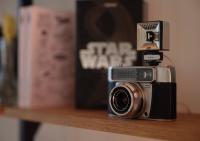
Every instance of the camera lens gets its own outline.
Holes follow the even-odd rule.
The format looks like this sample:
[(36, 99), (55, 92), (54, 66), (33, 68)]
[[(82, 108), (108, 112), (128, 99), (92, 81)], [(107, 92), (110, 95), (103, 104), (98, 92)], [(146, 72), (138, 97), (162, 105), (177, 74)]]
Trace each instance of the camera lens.
[(129, 108), (131, 103), (131, 98), (129, 92), (123, 87), (119, 87), (114, 90), (112, 99), (113, 103), (112, 103), (114, 108), (118, 113), (122, 113), (126, 112)]
[(109, 96), (109, 104), (112, 111), (114, 113), (119, 116), (130, 118), (136, 118), (141, 115), (142, 112), (144, 108), (144, 95), (142, 91), (138, 85), (127, 83), (120, 85), (112, 89)]
[(129, 100), (128, 95), (123, 93), (124, 92), (121, 92), (117, 93), (115, 98), (117, 99), (114, 101), (116, 106), (119, 108), (117, 109), (123, 109), (128, 106)]

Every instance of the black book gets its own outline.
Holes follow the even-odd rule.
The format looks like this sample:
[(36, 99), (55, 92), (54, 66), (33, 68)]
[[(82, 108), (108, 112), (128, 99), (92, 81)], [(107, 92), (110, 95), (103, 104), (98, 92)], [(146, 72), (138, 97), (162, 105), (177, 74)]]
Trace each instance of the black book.
[(76, 56), (76, 81), (75, 92), (76, 90), (75, 103), (77, 108), (106, 108), (107, 106), (108, 85), (107, 80), (107, 70), (108, 66), (120, 66), (118, 65), (131, 66), (137, 64), (136, 43), (136, 23), (141, 22), (142, 18), (142, 1), (140, 0), (84, 0), (77, 0), (77, 37), (76, 41), (77, 45)]

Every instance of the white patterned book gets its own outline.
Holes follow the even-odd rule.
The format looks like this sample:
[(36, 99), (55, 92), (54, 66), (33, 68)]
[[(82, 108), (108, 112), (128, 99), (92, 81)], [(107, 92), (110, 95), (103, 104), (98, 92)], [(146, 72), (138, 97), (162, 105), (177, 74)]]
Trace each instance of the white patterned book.
[(19, 51), (18, 58), (19, 62), (18, 93), (18, 103), (19, 107), (24, 108), (58, 107), (59, 106), (70, 105), (73, 103), (74, 87), (74, 20), (74, 14), (68, 11), (62, 12), (57, 12), (36, 6), (29, 6), (21, 9), (20, 15), (19, 28)]

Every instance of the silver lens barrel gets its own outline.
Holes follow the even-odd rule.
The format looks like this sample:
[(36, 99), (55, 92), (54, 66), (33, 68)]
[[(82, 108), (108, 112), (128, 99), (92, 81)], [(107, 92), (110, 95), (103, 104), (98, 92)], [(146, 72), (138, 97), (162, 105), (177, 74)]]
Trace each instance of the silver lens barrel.
[(145, 99), (143, 91), (140, 85), (136, 83), (124, 83), (117, 86), (112, 89), (109, 95), (109, 105), (113, 113), (118, 116), (128, 118), (136, 118), (140, 116), (143, 113), (145, 105)]

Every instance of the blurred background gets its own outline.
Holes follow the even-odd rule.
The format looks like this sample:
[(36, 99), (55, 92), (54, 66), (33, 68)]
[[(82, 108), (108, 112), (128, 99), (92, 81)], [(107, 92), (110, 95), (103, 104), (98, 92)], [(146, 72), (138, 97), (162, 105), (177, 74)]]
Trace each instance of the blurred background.
[[(198, 0), (154, 0), (144, 0), (143, 8), (144, 10), (144, 21), (149, 20), (164, 20), (169, 21), (170, 25), (170, 51), (166, 53), (168, 57), (172, 60), (175, 65), (177, 74), (177, 87), (178, 85), (177, 94), (178, 110), (179, 112), (194, 113), (200, 113), (200, 103), (199, 105), (200, 97), (200, 73), (200, 65), (199, 61), (200, 51), (199, 41), (200, 27), (199, 29), (200, 21), (200, 1)], [(98, 141), (103, 140), (107, 141), (112, 140), (118, 141), (122, 140), (131, 141), (135, 140), (144, 141), (151, 141), (151, 139), (140, 138), (136, 137), (102, 132), (75, 128), (65, 127), (55, 125), (45, 124), (39, 130), (35, 140), (38, 141), (53, 141), (57, 140), (62, 141), (66, 140), (81, 141)], [(5, 118), (0, 117), (0, 141), (18, 141), (19, 124), (17, 120)], [(75, 12), (75, 0), (35, 0), (33, 4), (39, 5), (53, 9), (58, 10), (71, 10)], [(13, 0), (0, 0), (0, 20), (3, 15), (8, 13), (16, 17), (17, 6), (17, 2)]]

